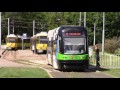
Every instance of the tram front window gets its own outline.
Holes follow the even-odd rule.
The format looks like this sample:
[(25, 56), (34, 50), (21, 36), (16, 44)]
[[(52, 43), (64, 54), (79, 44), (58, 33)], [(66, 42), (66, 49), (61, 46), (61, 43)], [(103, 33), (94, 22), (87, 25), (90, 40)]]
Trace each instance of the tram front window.
[(17, 41), (14, 39), (9, 39), (10, 44), (11, 43), (15, 43)]
[(47, 44), (48, 42), (47, 36), (40, 36), (40, 43), (43, 44)]
[(86, 51), (85, 46), (85, 38), (64, 38), (64, 54), (82, 54), (86, 52), (85, 49)]
[(40, 43), (43, 44), (47, 44), (49, 42), (46, 40), (40, 40)]
[(40, 36), (40, 39), (47, 39), (47, 36)]

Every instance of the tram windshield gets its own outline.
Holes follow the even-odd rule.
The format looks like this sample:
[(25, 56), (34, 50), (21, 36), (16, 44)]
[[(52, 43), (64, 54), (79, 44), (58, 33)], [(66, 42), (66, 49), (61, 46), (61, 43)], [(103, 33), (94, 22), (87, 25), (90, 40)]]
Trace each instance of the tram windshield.
[(47, 36), (40, 36), (40, 41), (39, 39), (40, 43), (41, 44), (47, 44), (48, 43), (47, 38)]
[(10, 38), (9, 41), (11, 43), (15, 43), (16, 41), (16, 39), (12, 38)]
[(64, 38), (64, 54), (82, 54), (86, 52), (85, 49), (86, 51), (85, 47), (86, 49), (85, 44), (85, 38)]
[(40, 39), (47, 39), (47, 36), (40, 36)]

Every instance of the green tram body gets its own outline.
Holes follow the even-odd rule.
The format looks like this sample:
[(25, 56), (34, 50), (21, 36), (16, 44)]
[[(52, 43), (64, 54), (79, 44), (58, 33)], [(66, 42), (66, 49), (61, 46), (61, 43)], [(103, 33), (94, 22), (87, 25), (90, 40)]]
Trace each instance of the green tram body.
[[(49, 30), (48, 35), (48, 43), (47, 54), (47, 58), (48, 64), (52, 65), (55, 69), (72, 69), (70, 68), (75, 69), (73, 68), (81, 69), (85, 69), (89, 67), (89, 62), (88, 45), (88, 37), (86, 28), (79, 26), (62, 26), (57, 28), (56, 28), (52, 30)], [(67, 47), (68, 45), (69, 49), (65, 49), (65, 47)], [(79, 48), (80, 50), (80, 51), (78, 50)], [(71, 50), (70, 48), (71, 46)]]

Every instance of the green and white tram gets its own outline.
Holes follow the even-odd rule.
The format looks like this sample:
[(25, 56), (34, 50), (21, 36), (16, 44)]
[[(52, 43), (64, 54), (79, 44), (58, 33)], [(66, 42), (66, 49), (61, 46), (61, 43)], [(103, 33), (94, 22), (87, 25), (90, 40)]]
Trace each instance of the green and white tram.
[(55, 69), (64, 69), (79, 68), (84, 69), (88, 68), (89, 64), (89, 60), (88, 47), (88, 37), (86, 28), (85, 28), (81, 26), (61, 26), (59, 27), (48, 31), (48, 39), (47, 56), (47, 60), (48, 64), (52, 65)]

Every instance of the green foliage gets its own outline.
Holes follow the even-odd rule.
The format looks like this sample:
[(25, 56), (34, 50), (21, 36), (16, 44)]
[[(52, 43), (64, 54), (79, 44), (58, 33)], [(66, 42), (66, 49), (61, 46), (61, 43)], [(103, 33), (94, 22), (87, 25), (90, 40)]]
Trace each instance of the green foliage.
[(110, 53), (115, 53), (115, 52), (119, 47), (120, 49), (120, 36), (119, 38), (115, 37), (111, 39), (106, 39), (105, 42), (105, 51), (109, 52)]
[(120, 49), (119, 47), (116, 51), (115, 49), (115, 54), (120, 54)]
[(116, 68), (114, 69), (110, 69), (106, 71), (103, 72), (105, 72), (113, 76), (113, 77), (120, 78), (120, 68)]
[[(41, 31), (47, 31), (62, 25), (79, 25), (79, 12), (2, 12), (2, 33), (3, 37), (6, 37), (7, 33), (7, 19), (5, 18), (10, 18), (10, 33), (13, 33), (13, 21), (15, 25), (14, 32), (16, 34), (18, 34), (23, 35), (21, 34), (26, 33), (29, 35), (27, 36), (32, 36), (33, 30), (33, 20), (35, 20), (35, 33), (37, 33)], [(102, 38), (103, 20), (102, 12), (87, 12), (86, 18), (86, 22), (89, 38), (89, 44), (92, 45), (93, 45), (93, 39), (94, 35), (93, 33), (94, 27), (94, 23), (96, 23), (96, 38), (99, 44), (100, 43), (102, 42)], [(106, 12), (105, 15), (105, 38), (111, 38), (115, 36), (119, 37), (120, 33), (120, 27), (119, 29), (120, 23), (120, 12)], [(81, 21), (82, 27), (84, 24), (84, 12), (82, 12), (82, 23)]]

